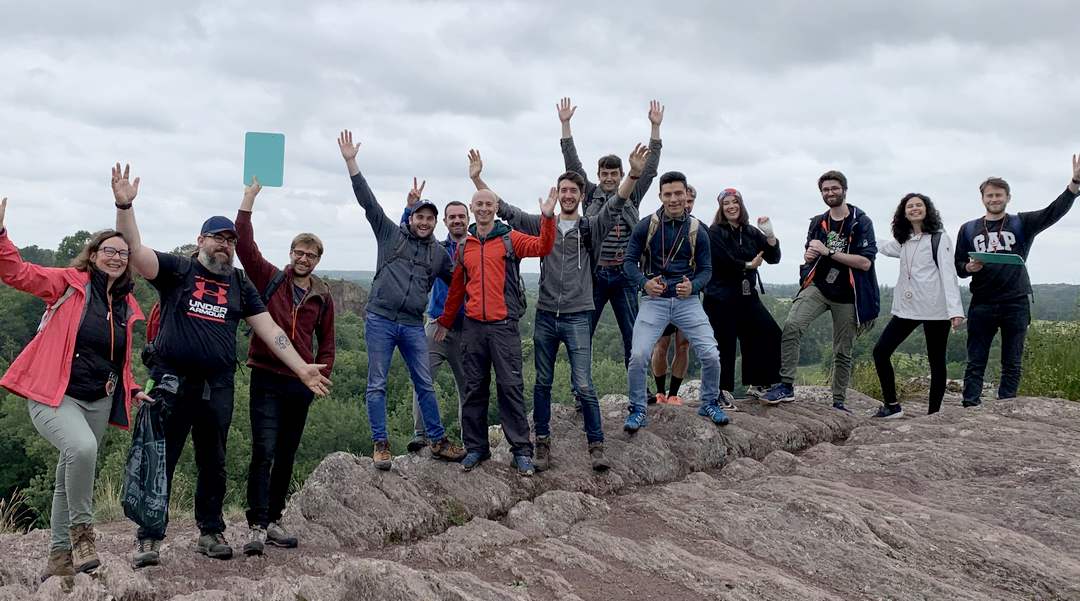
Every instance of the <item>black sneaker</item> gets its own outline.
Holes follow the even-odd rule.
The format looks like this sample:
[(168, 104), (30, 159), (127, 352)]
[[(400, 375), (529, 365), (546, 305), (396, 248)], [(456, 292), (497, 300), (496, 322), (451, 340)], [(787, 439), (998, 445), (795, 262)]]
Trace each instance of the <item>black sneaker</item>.
[(550, 468), (551, 453), (550, 440), (550, 436), (537, 436), (534, 448), (534, 466), (537, 471), (543, 471)]
[(846, 407), (843, 401), (834, 401), (832, 407), (837, 410), (844, 412), (848, 414), (854, 414), (851, 410)]
[(883, 404), (872, 417), (884, 419), (894, 419), (903, 417), (903, 411), (900, 403), (894, 404)]
[(414, 435), (407, 445), (407, 451), (411, 453), (417, 453), (430, 444), (428, 440), (423, 434), (414, 434)]
[(225, 538), (223, 533), (218, 533), (202, 534), (198, 539), (196, 551), (211, 558), (226, 560), (231, 559), (233, 555), (233, 550)]
[(982, 404), (981, 399), (977, 399), (971, 400), (964, 399), (962, 402), (962, 406), (966, 408), (971, 408), (980, 407)]

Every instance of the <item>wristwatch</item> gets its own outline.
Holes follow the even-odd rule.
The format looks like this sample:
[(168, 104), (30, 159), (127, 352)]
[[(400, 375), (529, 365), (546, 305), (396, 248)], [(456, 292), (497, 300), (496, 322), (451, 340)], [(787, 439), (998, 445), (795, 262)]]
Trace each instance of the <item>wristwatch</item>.
[(827, 256), (831, 258), (832, 256), (836, 254), (836, 252), (835, 250), (830, 248)]

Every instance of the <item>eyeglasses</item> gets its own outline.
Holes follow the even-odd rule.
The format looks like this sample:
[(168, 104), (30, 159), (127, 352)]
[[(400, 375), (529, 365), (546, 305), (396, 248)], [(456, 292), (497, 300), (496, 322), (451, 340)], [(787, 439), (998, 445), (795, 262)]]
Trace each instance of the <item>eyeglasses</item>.
[(130, 250), (120, 250), (110, 246), (103, 246), (98, 249), (105, 257), (110, 258), (119, 257), (120, 259), (125, 261), (129, 259), (130, 254)]
[(217, 243), (223, 245), (235, 246), (237, 242), (237, 238), (224, 236), (220, 234), (214, 234), (209, 236), (213, 240)]
[(832, 187), (827, 187), (821, 188), (821, 192), (824, 193), (835, 192), (839, 192), (843, 190), (843, 188), (838, 186), (830, 186)]
[(305, 258), (312, 262), (320, 260), (320, 255), (315, 254), (294, 249), (290, 252), (296, 259)]

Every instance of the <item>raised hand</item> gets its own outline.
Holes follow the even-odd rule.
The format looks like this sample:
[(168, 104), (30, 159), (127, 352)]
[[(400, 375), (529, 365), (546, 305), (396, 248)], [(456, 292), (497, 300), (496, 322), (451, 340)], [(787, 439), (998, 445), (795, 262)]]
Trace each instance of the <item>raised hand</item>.
[(258, 195), (262, 188), (261, 184), (258, 182), (257, 177), (253, 175), (251, 184), (245, 187), (244, 193), (245, 197), (253, 199)]
[(414, 177), (412, 189), (407, 193), (407, 207), (412, 208), (415, 204), (421, 200), (423, 191), (426, 184), (426, 180), (423, 180), (418, 186), (416, 177)]
[(643, 172), (646, 160), (650, 152), (647, 146), (640, 144), (636, 144), (634, 149), (629, 156), (629, 167), (630, 165), (629, 175), (638, 176)]
[(543, 199), (539, 199), (541, 214), (546, 217), (554, 217), (554, 208), (556, 204), (558, 196), (558, 192), (557, 188), (553, 187), (549, 190), (549, 195), (546, 201)]
[(1072, 180), (1073, 183), (1080, 185), (1080, 155), (1074, 154), (1072, 157), (1072, 165), (1073, 169)]
[(122, 170), (119, 161), (112, 169), (112, 177), (111, 182), (115, 204), (120, 205), (126, 205), (132, 203), (137, 195), (140, 182), (140, 178), (136, 177), (133, 182), (129, 181), (130, 171), (130, 165), (126, 164)]
[(651, 124), (655, 126), (661, 125), (664, 114), (664, 107), (658, 100), (652, 100), (650, 103), (650, 108), (648, 114), (648, 118)]
[(4, 229), (4, 219), (6, 212), (8, 198), (7, 197), (3, 197), (0, 201), (0, 230)]
[(769, 217), (765, 216), (757, 217), (757, 228), (768, 238), (774, 238), (775, 234), (773, 226)]
[(569, 97), (564, 97), (556, 106), (560, 122), (567, 123), (570, 121), (577, 107), (571, 105), (571, 101)]
[(470, 149), (468, 155), (469, 164), (468, 166), (470, 179), (474, 179), (480, 177), (483, 167), (481, 156), (478, 150)]
[(681, 281), (676, 286), (676, 294), (681, 298), (687, 298), (691, 295), (693, 288), (692, 282), (684, 275)]
[(338, 140), (338, 144), (343, 158), (347, 161), (355, 159), (357, 155), (360, 143), (353, 144), (353, 137), (351, 131), (347, 130), (343, 130), (339, 135)]

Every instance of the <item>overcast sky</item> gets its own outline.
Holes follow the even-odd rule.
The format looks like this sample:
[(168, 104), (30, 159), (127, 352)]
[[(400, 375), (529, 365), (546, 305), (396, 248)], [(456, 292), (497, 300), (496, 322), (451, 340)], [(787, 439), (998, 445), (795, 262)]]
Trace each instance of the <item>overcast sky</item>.
[[(649, 136), (648, 101), (655, 97), (666, 105), (660, 171), (682, 170), (700, 190), (696, 216), (711, 222), (717, 193), (728, 185), (742, 190), (752, 216), (771, 215), (781, 240), (784, 262), (764, 270), (765, 282), (795, 282), (808, 219), (824, 209), (815, 180), (827, 168), (841, 169), (850, 179), (849, 201), (869, 212), (882, 238), (901, 195), (921, 191), (937, 202), (952, 237), (962, 222), (983, 214), (977, 184), (990, 174), (1005, 177), (1013, 187), (1012, 212), (1043, 208), (1063, 190), (1070, 176), (1070, 153), (1080, 152), (1080, 80), (1075, 39), (1080, 22), (1073, 2), (760, 2), (734, 6), (713, 2), (623, 2), (601, 5), (574, 3), (79, 2), (0, 2), (0, 195), (10, 197), (7, 221), (16, 244), (54, 248), (67, 233), (112, 225), (109, 165), (129, 161), (143, 182), (136, 205), (144, 243), (164, 251), (194, 240), (202, 220), (215, 213), (233, 217), (242, 194), (243, 141), (246, 130), (286, 134), (285, 187), (264, 190), (256, 206), (256, 238), (270, 259), (284, 264), (292, 234), (313, 230), (327, 243), (323, 269), (375, 269), (372, 231), (356, 203), (334, 137), (349, 127), (362, 143), (358, 162), (390, 216), (397, 220), (413, 175), (427, 179), (425, 195), (439, 203), (470, 198), (466, 150), (481, 149), (487, 182), (505, 198), (532, 211), (562, 169), (555, 102), (566, 95), (579, 107), (571, 125), (583, 160), (590, 172), (602, 153), (626, 154)], [(1080, 282), (1080, 211), (1075, 210), (1039, 238), (1029, 260), (1033, 282)], [(895, 284), (897, 261), (883, 257), (878, 264), (881, 283)], [(655, 183), (642, 212), (659, 207)]]

